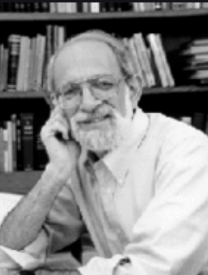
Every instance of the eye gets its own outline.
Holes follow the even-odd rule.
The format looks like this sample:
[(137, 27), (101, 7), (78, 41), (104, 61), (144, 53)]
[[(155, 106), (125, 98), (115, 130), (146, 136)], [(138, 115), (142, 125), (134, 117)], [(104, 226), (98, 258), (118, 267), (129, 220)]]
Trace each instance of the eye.
[(97, 79), (93, 81), (92, 84), (93, 87), (101, 90), (109, 90), (115, 87), (115, 82), (111, 81), (113, 80), (107, 79)]
[(80, 89), (78, 85), (70, 85), (72, 86), (68, 87), (67, 92), (66, 90), (63, 94), (64, 98), (68, 99), (69, 97), (69, 99), (77, 95), (78, 93), (79, 95)]

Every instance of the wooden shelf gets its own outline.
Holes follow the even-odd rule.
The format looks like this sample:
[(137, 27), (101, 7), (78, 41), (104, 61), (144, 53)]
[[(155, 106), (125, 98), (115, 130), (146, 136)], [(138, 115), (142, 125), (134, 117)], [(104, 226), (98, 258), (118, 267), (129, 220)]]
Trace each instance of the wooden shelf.
[(26, 92), (22, 92), (18, 91), (10, 92), (4, 91), (6, 92), (0, 92), (0, 99), (3, 98), (16, 98), (14, 99), (22, 98), (20, 99), (27, 98), (45, 98), (43, 92), (29, 92), (31, 91)]
[(26, 194), (30, 191), (39, 179), (42, 173), (42, 171), (28, 171), (26, 172), (22, 172), (4, 173), (0, 173), (0, 192), (12, 193), (21, 194), (25, 195)]
[(193, 9), (187, 10), (183, 10), (179, 10), (157, 11), (135, 12), (129, 11), (131, 12), (118, 12), (84, 13), (14, 13), (3, 13), (5, 12), (0, 13), (0, 21), (55, 21), (84, 20), (95, 20), (95, 19), (99, 20), (108, 19), (143, 18), (163, 18), (172, 17), (170, 18), (201, 16), (208, 16), (208, 9)]
[[(202, 93), (208, 92), (208, 86), (179, 86), (175, 87), (169, 87), (165, 88), (161, 87), (148, 88), (144, 88), (143, 93), (143, 95), (159, 94), (178, 93), (182, 93), (187, 92), (185, 93), (190, 93), (197, 92), (195, 93), (204, 92)], [(29, 92), (31, 91), (25, 92), (15, 91), (13, 92), (0, 92), (0, 99), (8, 99), (12, 98), (15, 99), (22, 99), (35, 98), (33, 99), (39, 98), (46, 99), (44, 94), (42, 93), (44, 92)]]
[(143, 95), (147, 95), (162, 94), (166, 94), (179, 93), (177, 94), (184, 93), (207, 93), (208, 91), (208, 86), (179, 86), (177, 87), (170, 87), (164, 88), (160, 87), (150, 88), (145, 88), (143, 92)]

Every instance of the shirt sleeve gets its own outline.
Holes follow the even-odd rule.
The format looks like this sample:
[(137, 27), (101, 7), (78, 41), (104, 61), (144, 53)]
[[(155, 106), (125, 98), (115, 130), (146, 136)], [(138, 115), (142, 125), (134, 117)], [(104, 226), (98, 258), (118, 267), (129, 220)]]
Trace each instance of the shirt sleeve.
[(126, 246), (122, 255), (114, 255), (111, 259), (94, 258), (86, 265), (79, 269), (83, 275), (133, 275), (137, 274), (142, 275), (168, 275), (172, 274), (177, 275), (196, 275), (202, 270), (208, 260), (208, 152), (208, 141), (204, 138), (187, 138), (176, 145), (170, 144), (164, 146), (160, 153), (156, 167), (155, 174), (155, 189), (154, 196), (144, 212), (133, 228), (133, 237), (130, 243)]

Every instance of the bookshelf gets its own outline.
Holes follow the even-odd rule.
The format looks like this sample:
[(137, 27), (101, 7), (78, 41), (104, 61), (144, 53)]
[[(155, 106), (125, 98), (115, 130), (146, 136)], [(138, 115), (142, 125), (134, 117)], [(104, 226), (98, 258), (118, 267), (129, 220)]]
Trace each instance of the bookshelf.
[(193, 9), (189, 10), (180, 10), (156, 11), (134, 12), (135, 11), (122, 12), (88, 13), (70, 13), (72, 14), (66, 13), (16, 13), (8, 12), (0, 13), (0, 21), (39, 21), (69, 21), (76, 20), (74, 21), (91, 20), (101, 20), (106, 19), (110, 20), (115, 19), (129, 19), (134, 18), (132, 19), (145, 18), (179, 18), (196, 17), (207, 16), (208, 10), (206, 9)]
[[(173, 76), (176, 77), (174, 87), (158, 87), (144, 88), (143, 96), (140, 104), (143, 109), (147, 111), (163, 112), (173, 116), (177, 112), (181, 115), (187, 115), (191, 113), (198, 112), (208, 113), (207, 103), (208, 101), (208, 85), (200, 85), (187, 81), (183, 81), (177, 71), (177, 62), (175, 62), (175, 52), (184, 44), (195, 38), (208, 37), (206, 33), (206, 28), (196, 27), (206, 25), (208, 18), (208, 9), (201, 9), (156, 10), (139, 12), (131, 11), (118, 12), (84, 13), (59, 13), (37, 12), (33, 13), (29, 12), (0, 12), (0, 25), (3, 26), (0, 43), (7, 43), (10, 34), (18, 34), (26, 36), (33, 36), (38, 33), (46, 35), (46, 25), (56, 25), (65, 27), (65, 34), (66, 38), (88, 29), (102, 29), (120, 36), (129, 38), (135, 33), (142, 32), (145, 36), (149, 33), (160, 33), (169, 64), (172, 70)], [(37, 91), (31, 90), (25, 91), (0, 91), (0, 110), (1, 120), (7, 120), (12, 113), (29, 112), (35, 112), (37, 117), (43, 121), (46, 120), (49, 114), (49, 108), (45, 101), (44, 92), (40, 89)], [(40, 171), (15, 171), (8, 173), (0, 172), (0, 192), (7, 192), (25, 194), (29, 191), (39, 178), (42, 172)]]
[(0, 192), (11, 193), (23, 195), (27, 194), (32, 188), (38, 180), (40, 177), (42, 172), (40, 171), (32, 171), (30, 172), (22, 172), (4, 173), (0, 173)]

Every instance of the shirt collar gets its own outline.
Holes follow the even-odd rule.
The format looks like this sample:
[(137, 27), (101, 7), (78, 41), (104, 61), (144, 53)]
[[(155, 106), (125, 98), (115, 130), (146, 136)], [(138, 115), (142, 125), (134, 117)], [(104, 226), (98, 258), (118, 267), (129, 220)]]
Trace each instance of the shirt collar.
[(129, 138), (127, 142), (122, 146), (107, 154), (100, 160), (96, 160), (93, 153), (84, 151), (82, 155), (82, 159), (85, 158), (85, 166), (89, 173), (93, 168), (95, 172), (101, 169), (105, 166), (111, 173), (119, 184), (121, 186), (124, 182), (129, 170), (129, 166), (132, 162), (132, 158), (135, 153), (136, 148), (140, 146), (146, 135), (149, 125), (149, 120), (148, 115), (143, 112), (140, 108), (138, 108), (133, 118), (132, 123), (132, 133)]
[(121, 147), (107, 154), (102, 160), (107, 167), (111, 172), (116, 179), (118, 183), (122, 185), (123, 184), (129, 170), (129, 166), (132, 162), (132, 158), (135, 153), (136, 148), (139, 147), (146, 135), (149, 125), (149, 120), (148, 115), (143, 112), (140, 108), (138, 108), (133, 118), (132, 123), (132, 132), (130, 136), (128, 141)]

